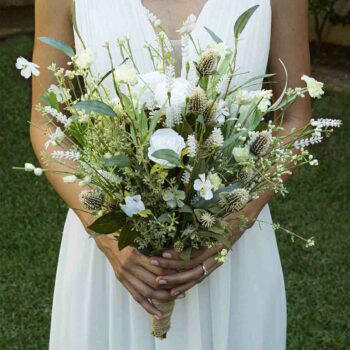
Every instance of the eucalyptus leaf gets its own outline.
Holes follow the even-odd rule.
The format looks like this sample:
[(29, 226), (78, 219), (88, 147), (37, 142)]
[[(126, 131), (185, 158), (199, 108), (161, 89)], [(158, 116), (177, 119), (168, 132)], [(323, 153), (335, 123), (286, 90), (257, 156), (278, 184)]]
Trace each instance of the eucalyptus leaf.
[(152, 155), (152, 157), (163, 160), (165, 160), (174, 165), (179, 165), (180, 163), (180, 158), (176, 152), (170, 149), (162, 149), (155, 151)]
[(122, 228), (126, 221), (126, 215), (122, 212), (111, 212), (100, 217), (91, 224), (88, 228), (93, 231), (97, 233), (104, 234), (114, 233), (115, 232)]
[(91, 100), (92, 101), (83, 101), (79, 102), (72, 106), (70, 107), (77, 109), (83, 110), (86, 112), (93, 112), (104, 115), (112, 117), (116, 117), (117, 115), (113, 110), (113, 109), (106, 104), (104, 102)]
[(65, 43), (57, 39), (46, 37), (39, 37), (38, 39), (42, 42), (47, 44), (57, 49), (66, 54), (70, 58), (74, 56), (75, 54), (74, 50), (68, 45)]
[(205, 26), (204, 27), (204, 28), (209, 34), (214, 41), (218, 44), (223, 42), (223, 40), (218, 36), (210, 29)]
[(235, 38), (238, 38), (245, 28), (250, 19), (256, 10), (258, 9), (259, 5), (256, 5), (250, 8), (241, 15), (237, 20), (234, 26), (234, 32)]
[(130, 166), (131, 163), (130, 158), (125, 155), (121, 154), (122, 155), (116, 155), (109, 158), (100, 158), (100, 159), (106, 166), (111, 167), (124, 168)]

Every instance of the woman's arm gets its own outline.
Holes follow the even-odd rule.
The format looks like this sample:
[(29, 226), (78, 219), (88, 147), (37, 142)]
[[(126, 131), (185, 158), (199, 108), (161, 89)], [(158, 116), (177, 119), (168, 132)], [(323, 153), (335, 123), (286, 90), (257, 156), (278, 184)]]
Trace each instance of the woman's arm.
[[(48, 168), (65, 171), (72, 170), (63, 165), (53, 164), (44, 164), (40, 154), (47, 139), (47, 131), (54, 127), (34, 108), (40, 101), (40, 97), (51, 85), (56, 83), (52, 73), (46, 68), (54, 62), (59, 67), (67, 68), (67, 57), (63, 54), (38, 40), (39, 37), (51, 37), (61, 40), (74, 47), (74, 40), (71, 19), (71, 12), (72, 0), (35, 0), (35, 41), (33, 59), (40, 67), (41, 73), (38, 78), (33, 79), (32, 102), (32, 110), (30, 134), (34, 151), (43, 168)], [(161, 313), (147, 299), (151, 298), (166, 300), (171, 299), (169, 291), (161, 290), (156, 282), (156, 276), (162, 274), (171, 272), (155, 266), (151, 265), (149, 259), (142, 255), (132, 248), (126, 248), (119, 252), (116, 242), (107, 235), (102, 235), (95, 238), (96, 243), (109, 260), (118, 278), (140, 304), (150, 313), (161, 317)], [(50, 173), (46, 173), (48, 180), (70, 208), (80, 208), (79, 195), (81, 189), (76, 183), (70, 184), (63, 183), (62, 175)], [(92, 221), (90, 214), (76, 209), (78, 216), (86, 229)], [(54, 149), (51, 145), (47, 150), (49, 154)], [(68, 166), (75, 167), (74, 162), (69, 162)]]
[[(276, 82), (273, 86), (274, 95), (278, 96), (282, 93), (285, 82), (285, 74), (279, 59), (283, 61), (288, 71), (288, 87), (299, 87), (304, 85), (301, 76), (310, 72), (310, 60), (308, 34), (308, 2), (304, 0), (271, 0), (272, 12), (272, 23), (271, 44), (268, 71), (276, 74)], [(186, 291), (202, 280), (203, 271), (199, 263), (203, 263), (210, 273), (220, 266), (212, 257), (217, 254), (217, 249), (202, 249), (202, 254), (187, 262), (176, 260), (177, 254), (172, 251), (166, 252), (167, 256), (162, 258), (152, 258), (153, 263), (164, 268), (179, 269), (186, 269), (187, 271), (169, 276), (161, 276), (156, 279), (169, 286), (175, 285), (171, 291), (172, 295)], [(284, 118), (282, 134), (289, 134), (291, 129), (303, 127), (309, 122), (311, 113), (310, 97), (299, 98), (295, 104), (289, 108)], [(240, 238), (243, 233), (240, 229), (237, 217), (241, 215), (252, 219), (245, 228), (248, 228), (254, 224), (254, 220), (273, 196), (273, 191), (262, 194), (257, 200), (252, 201), (241, 213), (232, 214), (229, 219), (233, 234), (232, 239), (233, 244)], [(178, 283), (183, 285), (175, 287)]]

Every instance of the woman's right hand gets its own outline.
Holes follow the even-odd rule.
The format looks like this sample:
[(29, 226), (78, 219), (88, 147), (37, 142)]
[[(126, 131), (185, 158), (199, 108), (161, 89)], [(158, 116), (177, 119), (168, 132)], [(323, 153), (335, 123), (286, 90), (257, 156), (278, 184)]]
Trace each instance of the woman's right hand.
[[(157, 282), (157, 277), (171, 274), (177, 271), (169, 270), (150, 264), (150, 259), (131, 247), (127, 247), (122, 250), (118, 249), (117, 241), (113, 235), (100, 235), (94, 238), (97, 245), (106, 256), (111, 264), (117, 278), (125, 287), (139, 304), (149, 313), (159, 318), (163, 316), (160, 310), (153, 306), (149, 299), (163, 300), (166, 301), (176, 299), (170, 294), (170, 290), (165, 288)], [(184, 297), (184, 294), (177, 296), (178, 299)]]

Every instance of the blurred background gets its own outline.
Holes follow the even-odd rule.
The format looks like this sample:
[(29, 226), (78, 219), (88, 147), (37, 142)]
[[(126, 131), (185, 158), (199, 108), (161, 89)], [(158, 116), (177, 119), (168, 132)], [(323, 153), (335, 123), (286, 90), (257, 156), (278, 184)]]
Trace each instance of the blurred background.
[[(310, 0), (310, 9), (310, 41), (313, 76), (325, 82), (327, 93), (325, 97), (313, 104), (313, 117), (343, 118), (344, 125), (332, 138), (313, 150), (320, 161), (320, 167), (303, 169), (297, 173), (289, 184), (290, 193), (285, 199), (275, 198), (271, 205), (275, 222), (306, 236), (316, 237), (316, 246), (307, 250), (298, 243), (293, 243), (282, 233), (276, 232), (285, 276), (288, 304), (288, 350), (350, 350), (350, 280), (349, 276), (350, 258), (350, 217), (348, 208), (350, 201), (350, 125), (350, 0)], [(27, 349), (45, 349), (48, 345), (51, 306), (57, 260), (66, 207), (44, 179), (25, 175), (11, 170), (12, 166), (35, 161), (29, 139), (30, 99), (30, 82), (23, 80), (15, 68), (16, 57), (21, 56), (31, 59), (33, 43), (33, 25), (34, 0), (0, 0), (0, 201), (0, 350)]]

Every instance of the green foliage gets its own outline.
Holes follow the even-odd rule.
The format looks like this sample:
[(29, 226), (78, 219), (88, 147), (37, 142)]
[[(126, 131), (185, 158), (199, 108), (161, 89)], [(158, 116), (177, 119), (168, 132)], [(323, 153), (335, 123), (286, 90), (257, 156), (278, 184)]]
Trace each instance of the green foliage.
[[(0, 161), (0, 191), (1, 195), (0, 228), (1, 239), (0, 270), (0, 350), (34, 350), (47, 348), (54, 281), (62, 228), (67, 208), (45, 180), (10, 170), (13, 165), (35, 160), (30, 143), (27, 121), (30, 114), (30, 91), (28, 83), (22, 80), (14, 66), (17, 56), (24, 55), (30, 59), (32, 40), (28, 37), (17, 37), (0, 44), (0, 142), (1, 146)], [(318, 147), (315, 153), (320, 161), (320, 166), (316, 168), (304, 168), (288, 185), (290, 193), (286, 198), (277, 198), (271, 203), (274, 220), (295, 231), (316, 237), (316, 246), (309, 250), (294, 246), (284, 234), (277, 234), (286, 283), (289, 312), (288, 317), (288, 350), (345, 350), (350, 348), (349, 332), (350, 318), (349, 298), (350, 282), (347, 277), (350, 246), (349, 234), (350, 220), (348, 205), (350, 201), (350, 189), (347, 185), (350, 171), (350, 128), (349, 117), (350, 103), (347, 95), (335, 94), (315, 102), (314, 115), (320, 117), (343, 116), (345, 120), (344, 126), (325, 144)]]
[(70, 58), (74, 56), (75, 54), (74, 50), (68, 45), (65, 43), (57, 39), (46, 37), (40, 37), (39, 40), (53, 47), (66, 54)]

